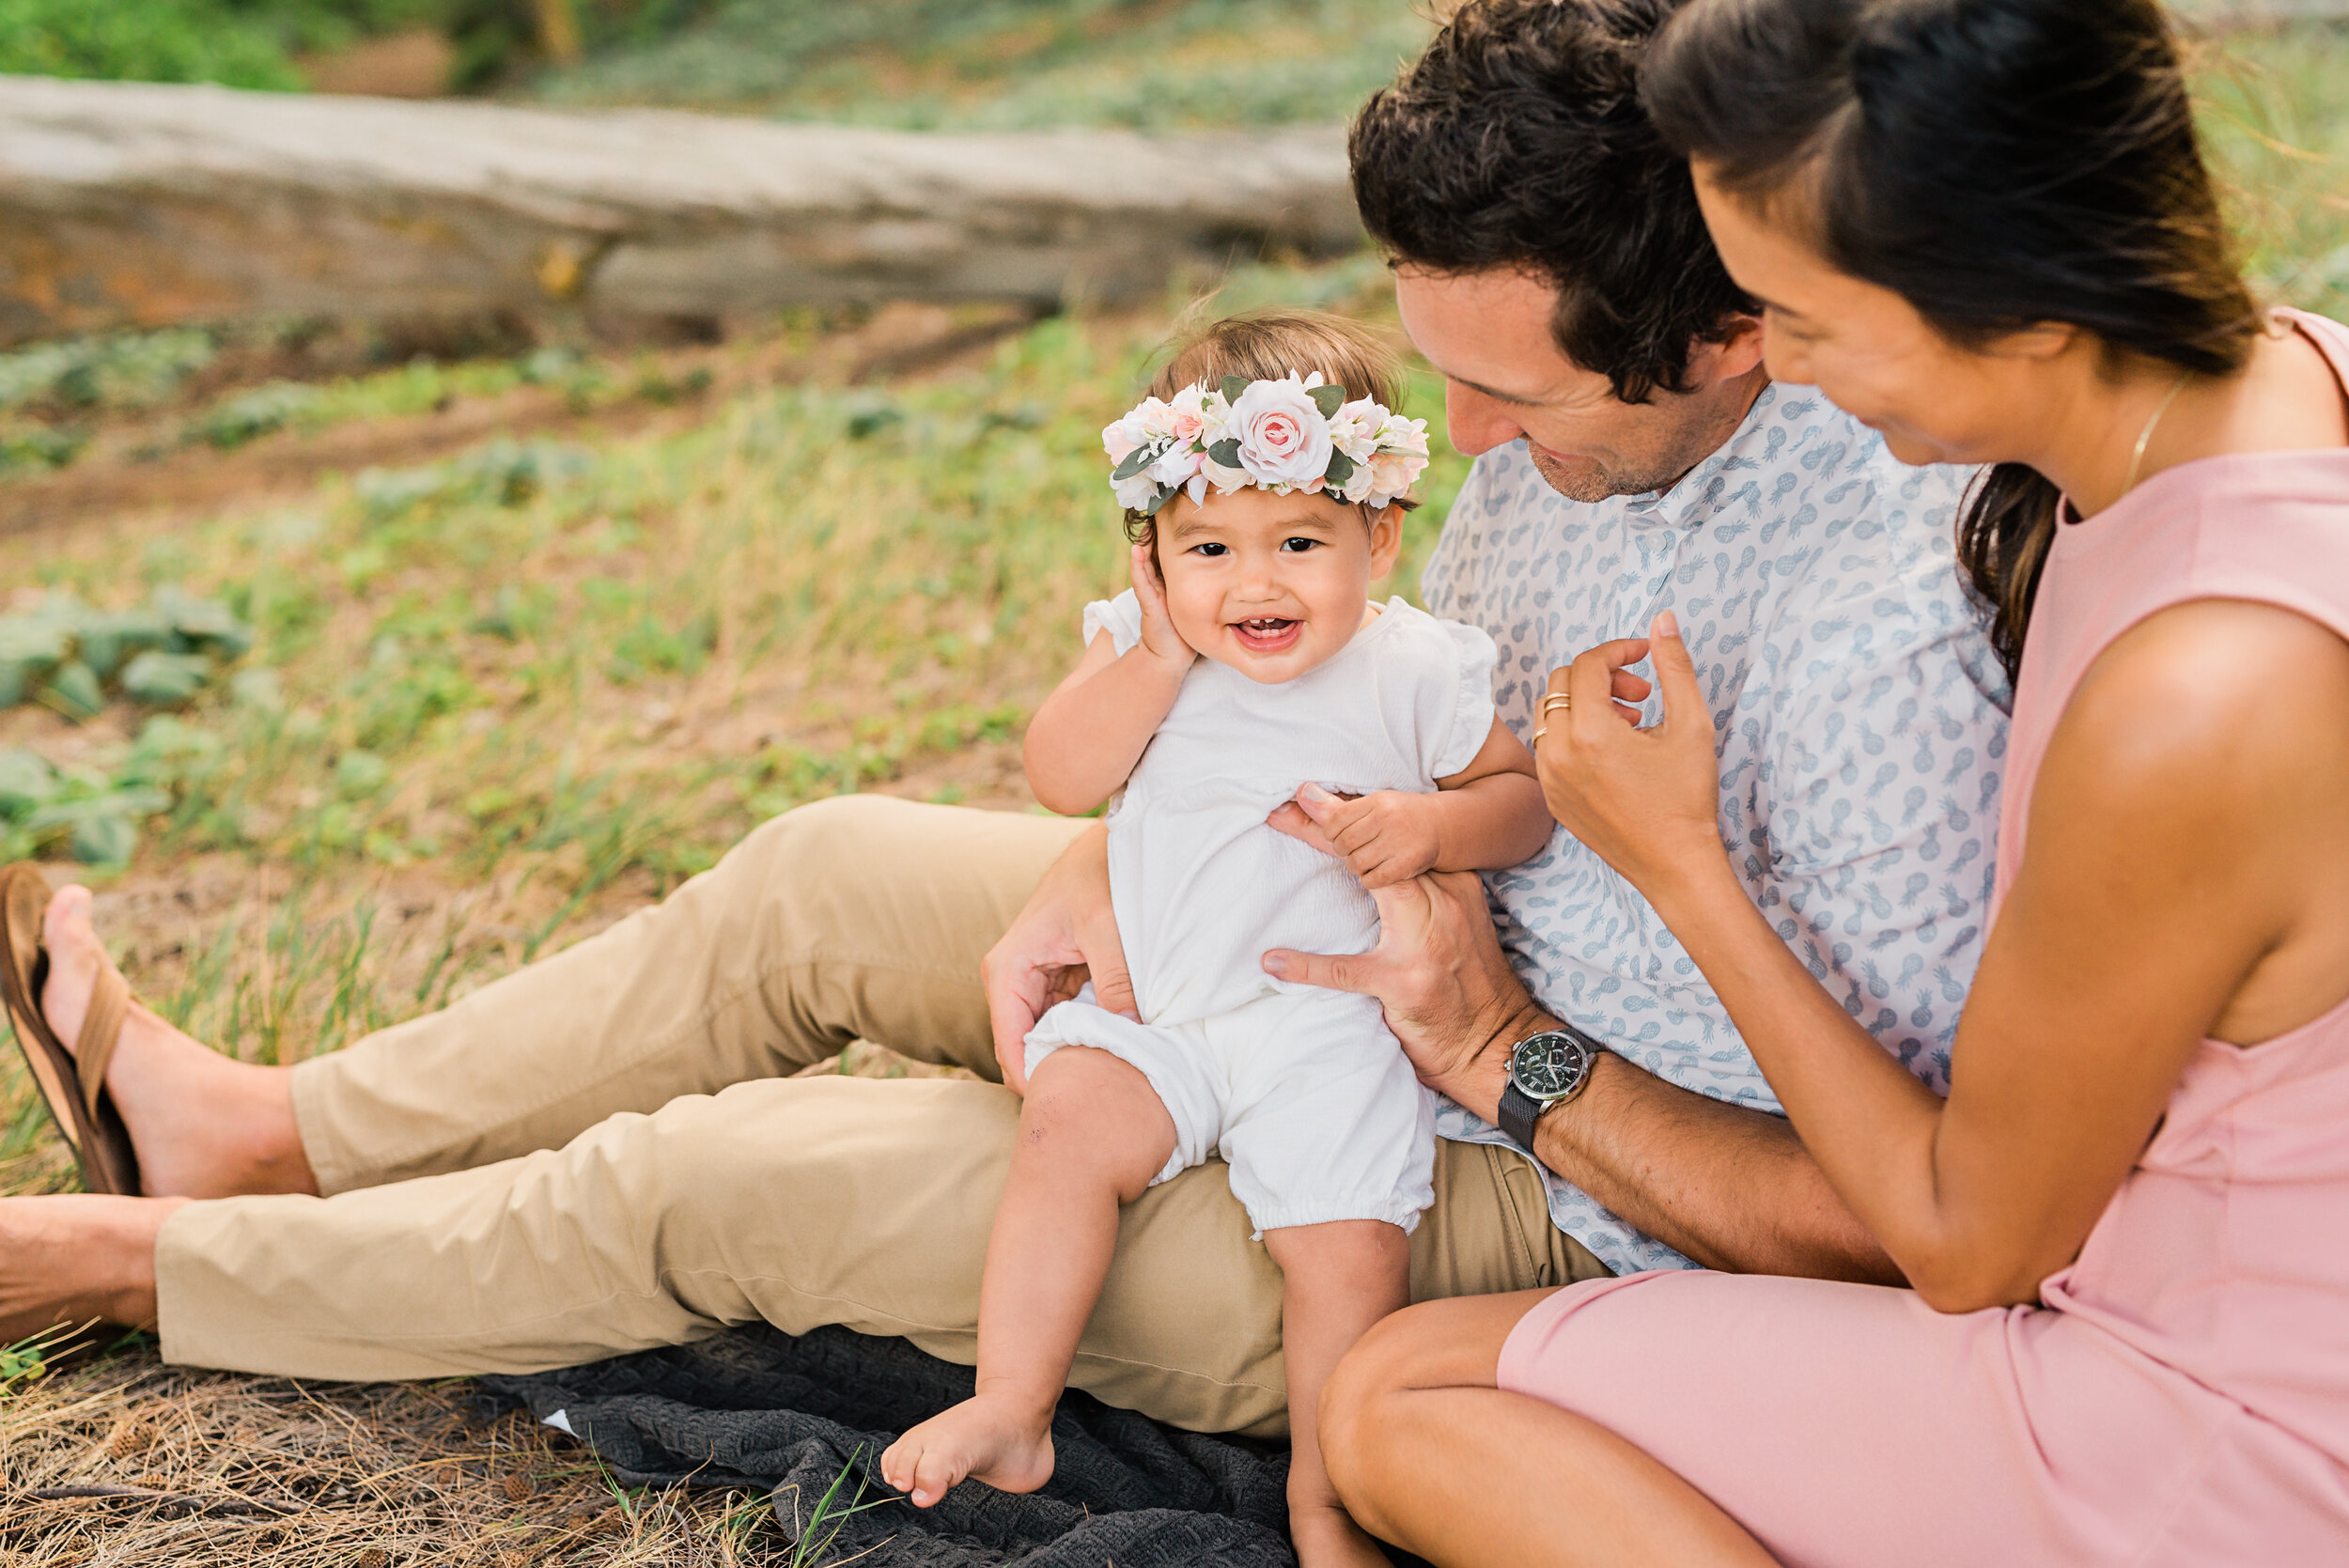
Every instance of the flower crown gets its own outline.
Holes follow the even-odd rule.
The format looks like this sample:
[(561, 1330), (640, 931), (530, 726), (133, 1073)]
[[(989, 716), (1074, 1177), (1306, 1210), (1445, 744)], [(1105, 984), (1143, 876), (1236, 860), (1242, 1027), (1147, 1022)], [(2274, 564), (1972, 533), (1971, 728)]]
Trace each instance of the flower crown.
[(1369, 397), (1347, 401), (1345, 387), (1293, 372), (1283, 379), (1253, 380), (1228, 374), (1213, 391), (1202, 380), (1167, 399), (1150, 396), (1102, 431), (1105, 450), (1114, 464), (1110, 482), (1122, 506), (1152, 518), (1181, 490), (1199, 504), (1211, 483), (1221, 495), (1252, 484), (1278, 494), (1320, 493), (1381, 508), (1406, 494), (1429, 463), (1424, 420), (1405, 420)]

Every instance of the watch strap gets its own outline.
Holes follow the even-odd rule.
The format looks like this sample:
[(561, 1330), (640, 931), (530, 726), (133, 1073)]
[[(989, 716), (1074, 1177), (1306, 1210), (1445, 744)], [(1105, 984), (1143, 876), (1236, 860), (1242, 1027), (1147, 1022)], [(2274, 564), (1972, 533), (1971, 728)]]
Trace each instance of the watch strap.
[(1528, 1094), (1512, 1079), (1505, 1083), (1499, 1101), (1498, 1124), (1501, 1131), (1530, 1156), (1535, 1151), (1536, 1121), (1548, 1106)]

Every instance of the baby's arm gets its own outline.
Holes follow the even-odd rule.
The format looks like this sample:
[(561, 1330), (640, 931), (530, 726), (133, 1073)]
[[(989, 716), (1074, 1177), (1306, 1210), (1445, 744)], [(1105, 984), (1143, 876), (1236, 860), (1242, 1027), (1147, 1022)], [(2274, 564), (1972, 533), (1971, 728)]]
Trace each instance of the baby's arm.
[(1420, 798), (1438, 817), (1438, 849), (1428, 870), (1446, 871), (1506, 869), (1533, 857), (1549, 842), (1556, 824), (1547, 806), (1531, 753), (1497, 717), (1483, 746), (1465, 770), (1439, 781), (1439, 794)]
[(1554, 825), (1541, 790), (1532, 755), (1497, 717), (1481, 749), (1464, 770), (1440, 780), (1434, 795), (1387, 790), (1347, 800), (1323, 793), (1319, 828), (1330, 850), (1346, 860), (1368, 889), (1390, 885), (1426, 872), (1502, 869), (1532, 858), (1549, 840)]
[(1131, 575), (1143, 619), (1141, 639), (1122, 656), (1115, 652), (1113, 637), (1105, 629), (1093, 638), (1075, 670), (1047, 698), (1028, 728), (1022, 751), (1026, 776), (1038, 801), (1055, 813), (1078, 816), (1097, 808), (1124, 784), (1173, 705), (1195, 654), (1174, 632), (1147, 548), (1137, 545), (1132, 551)]

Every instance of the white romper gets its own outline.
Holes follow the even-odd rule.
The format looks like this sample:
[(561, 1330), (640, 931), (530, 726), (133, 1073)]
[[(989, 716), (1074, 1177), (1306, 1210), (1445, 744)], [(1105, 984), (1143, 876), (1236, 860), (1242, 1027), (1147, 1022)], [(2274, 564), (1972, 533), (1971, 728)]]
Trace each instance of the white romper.
[[(1277, 832), (1265, 818), (1309, 780), (1335, 792), (1434, 791), (1437, 779), (1462, 771), (1481, 750), (1493, 723), (1494, 644), (1484, 630), (1433, 617), (1394, 598), (1330, 660), (1289, 682), (1268, 686), (1206, 658), (1194, 661), (1173, 706), (1108, 814), (1112, 897), (1143, 1024), (1095, 1006), (1090, 990), (1048, 1011), (1026, 1039), (1028, 1070), (1064, 1045), (1099, 1048), (1142, 1070), (1172, 1115), (1177, 1141), (1158, 1182), (1220, 1153), (1256, 1231), (1356, 1219), (1387, 1220), (1410, 1231), (1433, 1198), (1434, 1107), (1371, 999), (1273, 979), (1260, 966), (1268, 948), (1350, 955), (1375, 946), (1378, 924), (1374, 902), (1346, 863)], [(1084, 640), (1106, 629), (1121, 655), (1140, 640), (1140, 609), (1131, 592), (1085, 610)]]

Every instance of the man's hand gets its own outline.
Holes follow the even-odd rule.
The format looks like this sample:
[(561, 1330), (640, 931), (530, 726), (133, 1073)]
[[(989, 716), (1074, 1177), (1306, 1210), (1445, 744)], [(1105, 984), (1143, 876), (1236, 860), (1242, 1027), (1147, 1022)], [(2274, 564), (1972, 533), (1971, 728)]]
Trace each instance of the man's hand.
[(1090, 979), (1099, 1006), (1140, 1020), (1112, 904), (1107, 860), (1108, 827), (1097, 823), (1077, 837), (1048, 871), (1015, 921), (982, 961), (981, 969), (998, 1062), (1005, 1085), (1025, 1094), (1025, 1037), (1050, 1005), (1071, 999)]
[(1423, 876), (1374, 891), (1381, 924), (1378, 944), (1367, 954), (1327, 956), (1277, 949), (1263, 955), (1264, 969), (1277, 978), (1376, 997), (1422, 1081), (1489, 1121), (1496, 1116), (1508, 1049), (1516, 1040), (1548, 1025), (1501, 953), (1479, 877), (1470, 872)]
[(1381, 791), (1360, 797), (1340, 797), (1310, 782), (1300, 787), (1295, 800), (1267, 818), (1275, 829), (1346, 862), (1368, 890), (1375, 891), (1417, 877), (1437, 865), (1439, 850), (1435, 796), (1400, 791)]

